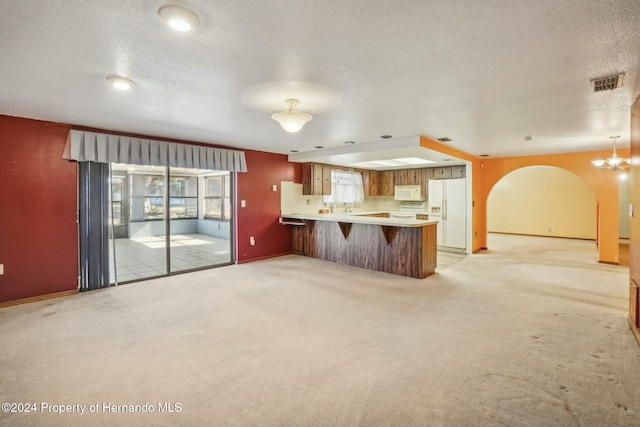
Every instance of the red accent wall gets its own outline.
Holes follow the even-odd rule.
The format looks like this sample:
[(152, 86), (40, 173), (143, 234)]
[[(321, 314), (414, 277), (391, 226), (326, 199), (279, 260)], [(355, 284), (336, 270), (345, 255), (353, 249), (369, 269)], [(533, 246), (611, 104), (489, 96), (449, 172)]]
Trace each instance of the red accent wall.
[[(0, 302), (9, 301), (77, 289), (78, 253), (76, 215), (77, 207), (77, 181), (76, 162), (61, 159), (71, 125), (4, 116), (0, 115), (0, 263), (4, 264), (5, 274), (0, 276)], [(248, 173), (238, 173), (238, 200), (246, 200), (246, 208), (238, 207), (238, 262), (244, 262), (291, 253), (291, 228), (279, 224), (280, 208), (280, 181), (301, 182), (302, 173), (300, 164), (290, 163), (285, 155), (245, 150)], [(256, 245), (252, 247), (249, 242), (250, 235), (255, 237)], [(272, 192), (272, 185), (277, 185), (277, 192)]]
[[(302, 172), (300, 164), (287, 162), (287, 155), (245, 150), (248, 173), (237, 173), (238, 188), (237, 192), (238, 200), (237, 214), (238, 222), (238, 259), (239, 263), (291, 253), (291, 227), (279, 225), (281, 192), (280, 187), (280, 181), (288, 181), (301, 182)], [(255, 246), (250, 245), (250, 236), (255, 238)], [(241, 207), (240, 200), (246, 200), (246, 207)], [(272, 191), (272, 185), (277, 185), (277, 192)]]
[(0, 276), (0, 302), (8, 301), (76, 289), (78, 272), (77, 261), (78, 252), (76, 216), (77, 197), (76, 192), (77, 186), (76, 163), (61, 158), (70, 126), (59, 124), (4, 116), (0, 116), (0, 263), (4, 265), (5, 274)]

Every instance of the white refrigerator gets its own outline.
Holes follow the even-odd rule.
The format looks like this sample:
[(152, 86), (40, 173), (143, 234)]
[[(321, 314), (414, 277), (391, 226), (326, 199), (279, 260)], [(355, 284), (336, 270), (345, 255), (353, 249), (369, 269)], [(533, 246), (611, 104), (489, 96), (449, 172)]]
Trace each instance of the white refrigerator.
[(466, 178), (456, 178), (454, 179), (448, 179), (428, 180), (428, 208), (429, 220), (437, 220), (437, 245), (442, 248), (466, 250)]

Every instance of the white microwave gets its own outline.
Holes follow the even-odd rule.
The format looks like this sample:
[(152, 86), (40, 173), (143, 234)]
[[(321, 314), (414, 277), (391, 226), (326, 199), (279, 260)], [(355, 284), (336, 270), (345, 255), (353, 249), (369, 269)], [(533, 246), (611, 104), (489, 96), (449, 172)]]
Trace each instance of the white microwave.
[(421, 185), (401, 185), (394, 187), (394, 199), (401, 201), (419, 201), (424, 200), (421, 194)]

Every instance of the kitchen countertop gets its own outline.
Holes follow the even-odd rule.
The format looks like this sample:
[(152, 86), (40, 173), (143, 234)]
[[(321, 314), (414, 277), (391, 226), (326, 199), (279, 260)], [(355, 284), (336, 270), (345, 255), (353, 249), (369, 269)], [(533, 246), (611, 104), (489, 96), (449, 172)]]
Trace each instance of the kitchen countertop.
[(423, 220), (399, 218), (388, 218), (365, 216), (369, 214), (384, 213), (389, 212), (374, 211), (370, 212), (331, 213), (322, 214), (318, 213), (296, 214), (284, 214), (280, 216), (284, 219), (313, 220), (339, 222), (386, 226), (407, 227), (421, 227), (432, 224), (437, 224), (438, 221), (430, 220)]

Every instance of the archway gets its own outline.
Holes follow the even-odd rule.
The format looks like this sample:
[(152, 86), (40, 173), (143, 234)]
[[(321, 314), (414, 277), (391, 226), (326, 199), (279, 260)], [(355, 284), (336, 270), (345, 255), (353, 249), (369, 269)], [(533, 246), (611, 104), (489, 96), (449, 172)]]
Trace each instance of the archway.
[(499, 233), (559, 237), (593, 240), (597, 240), (597, 198), (591, 187), (579, 176), (562, 168), (551, 166), (536, 165), (516, 169), (503, 176), (492, 188), (487, 198), (487, 232)]

